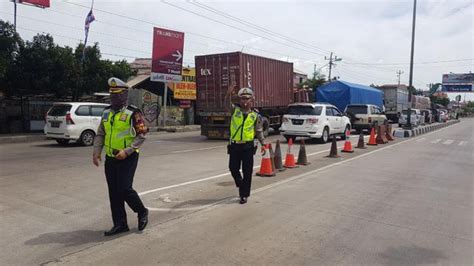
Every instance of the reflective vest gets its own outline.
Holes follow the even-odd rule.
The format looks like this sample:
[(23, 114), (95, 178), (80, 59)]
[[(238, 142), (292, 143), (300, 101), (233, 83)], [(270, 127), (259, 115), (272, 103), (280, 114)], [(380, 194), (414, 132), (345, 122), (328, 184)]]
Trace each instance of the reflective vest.
[(257, 120), (257, 116), (258, 116), (256, 112), (252, 111), (248, 114), (244, 122), (244, 115), (238, 106), (234, 111), (234, 112), (231, 118), (230, 135), (231, 141), (237, 141), (235, 142), (246, 141), (253, 141), (255, 134), (255, 124)]
[(104, 143), (106, 155), (110, 157), (114, 157), (116, 155), (113, 153), (131, 146), (136, 134), (131, 122), (133, 111), (128, 108), (125, 108), (117, 112), (110, 109), (106, 109), (103, 113), (102, 118), (102, 122), (104, 127), (105, 133), (105, 138)]

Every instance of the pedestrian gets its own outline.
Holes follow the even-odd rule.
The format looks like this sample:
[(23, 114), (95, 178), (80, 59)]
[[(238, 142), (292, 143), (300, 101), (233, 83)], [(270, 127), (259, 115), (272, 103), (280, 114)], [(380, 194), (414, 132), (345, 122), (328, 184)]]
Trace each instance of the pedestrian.
[[(230, 143), (228, 147), (229, 161), (229, 168), (236, 185), (239, 189), (240, 204), (245, 204), (250, 194), (253, 169), (253, 159), (257, 146), (254, 141), (255, 136), (263, 147), (264, 143), (263, 125), (261, 116), (252, 108), (253, 92), (250, 88), (243, 88), (238, 91), (239, 100), (239, 104), (233, 109), (230, 126)], [(243, 175), (240, 172), (241, 167)]]
[(105, 109), (94, 141), (93, 164), (99, 166), (101, 159), (101, 154), (105, 145), (105, 172), (108, 188), (110, 204), (112, 215), (113, 227), (108, 231), (103, 232), (105, 236), (110, 236), (129, 231), (126, 212), (124, 203), (126, 202), (129, 206), (138, 216), (138, 230), (141, 231), (145, 228), (148, 222), (148, 210), (144, 205), (136, 191), (133, 188), (133, 180), (139, 157), (139, 149), (145, 140), (148, 129), (145, 125), (142, 113), (138, 108), (132, 105), (128, 105), (128, 87), (125, 82), (117, 78), (110, 78), (108, 81), (111, 105)]

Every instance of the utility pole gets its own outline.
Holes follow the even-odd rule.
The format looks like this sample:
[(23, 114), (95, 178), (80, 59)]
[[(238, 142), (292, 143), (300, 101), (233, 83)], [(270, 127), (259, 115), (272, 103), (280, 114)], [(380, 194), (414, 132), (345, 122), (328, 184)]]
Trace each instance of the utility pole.
[(335, 66), (335, 63), (333, 62), (341, 61), (342, 59), (343, 58), (338, 58), (336, 55), (333, 60), (333, 52), (331, 52), (329, 58), (325, 57), (325, 60), (329, 60), (329, 70), (328, 81), (331, 82), (331, 73), (333, 65)]
[(12, 1), (14, 2), (14, 28), (16, 32), (16, 27), (17, 21), (16, 23), (17, 17), (17, 4), (16, 0)]
[(408, 102), (409, 106), (408, 105), (407, 124), (407, 128), (410, 129), (412, 128), (411, 121), (411, 91), (413, 88), (413, 68), (414, 50), (415, 32), (416, 12), (416, 5), (417, 1), (415, 0), (414, 1), (413, 13), (412, 28), (412, 33), (411, 48), (410, 63), (409, 84)]
[(314, 81), (316, 78), (316, 73), (317, 67), (316, 69), (316, 64), (314, 64), (313, 78)]
[(398, 77), (398, 84), (397, 88), (400, 87), (400, 80), (401, 74), (405, 73), (404, 72), (400, 70), (396, 72)]

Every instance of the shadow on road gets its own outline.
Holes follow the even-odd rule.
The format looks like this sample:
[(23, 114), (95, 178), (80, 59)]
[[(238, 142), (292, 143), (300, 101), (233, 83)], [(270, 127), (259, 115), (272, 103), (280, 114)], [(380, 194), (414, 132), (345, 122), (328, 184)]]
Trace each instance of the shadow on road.
[[(89, 243), (96, 243), (105, 241), (114, 238), (104, 238), (103, 231), (81, 230), (69, 232), (55, 232), (42, 234), (35, 238), (29, 240), (24, 243), (27, 245), (35, 245), (58, 244), (62, 244), (67, 247), (68, 246), (76, 246)], [(121, 237), (126, 234), (120, 234)]]
[(378, 255), (386, 261), (386, 265), (410, 265), (433, 264), (439, 264), (439, 260), (446, 259), (442, 252), (438, 250), (428, 249), (422, 247), (412, 246), (403, 246), (396, 248), (390, 248), (383, 252)]

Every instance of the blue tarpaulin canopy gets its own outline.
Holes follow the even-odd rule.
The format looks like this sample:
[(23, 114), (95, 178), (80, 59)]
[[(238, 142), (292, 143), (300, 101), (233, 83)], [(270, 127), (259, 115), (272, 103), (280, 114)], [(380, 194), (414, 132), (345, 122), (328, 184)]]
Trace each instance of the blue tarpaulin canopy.
[(316, 102), (326, 102), (334, 105), (343, 112), (348, 104), (371, 104), (379, 106), (381, 108), (383, 108), (383, 93), (381, 90), (364, 85), (356, 84), (338, 80), (324, 85), (316, 89)]

